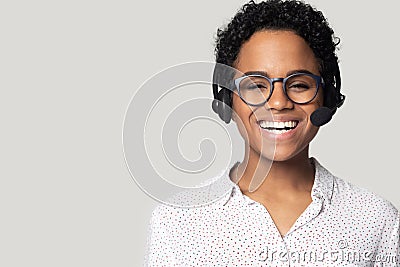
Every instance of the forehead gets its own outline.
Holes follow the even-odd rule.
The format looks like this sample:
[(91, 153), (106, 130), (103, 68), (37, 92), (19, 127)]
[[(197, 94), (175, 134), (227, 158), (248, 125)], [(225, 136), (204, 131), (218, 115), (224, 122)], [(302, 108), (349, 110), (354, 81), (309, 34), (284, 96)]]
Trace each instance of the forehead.
[(312, 50), (303, 38), (291, 31), (275, 31), (267, 30), (265, 31), (259, 31), (253, 34), (242, 46), (240, 50), (236, 61), (235, 68), (242, 72), (255, 71), (264, 71), (268, 73), (272, 76), (279, 75), (283, 75), (291, 71), (298, 69), (308, 70), (315, 74), (319, 74), (319, 67), (318, 62)]

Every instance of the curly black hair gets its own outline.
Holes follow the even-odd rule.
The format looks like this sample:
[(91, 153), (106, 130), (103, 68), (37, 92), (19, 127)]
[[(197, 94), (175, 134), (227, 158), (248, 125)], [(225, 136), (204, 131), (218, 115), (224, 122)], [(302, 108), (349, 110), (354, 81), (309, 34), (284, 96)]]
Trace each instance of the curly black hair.
[(338, 64), (338, 59), (336, 53), (336, 48), (340, 41), (335, 35), (321, 11), (316, 10), (310, 5), (300, 1), (294, 0), (283, 1), (281, 0), (268, 0), (263, 2), (257, 3), (251, 0), (240, 9), (225, 28), (217, 30), (215, 52), (216, 62), (233, 67), (234, 66), (242, 44), (248, 40), (255, 32), (263, 30), (289, 30), (294, 32), (306, 41), (314, 53), (318, 61), (321, 75), (328, 86), (324, 93), (324, 105), (329, 107), (334, 106), (337, 100), (337, 93), (334, 86), (340, 90), (340, 74)]

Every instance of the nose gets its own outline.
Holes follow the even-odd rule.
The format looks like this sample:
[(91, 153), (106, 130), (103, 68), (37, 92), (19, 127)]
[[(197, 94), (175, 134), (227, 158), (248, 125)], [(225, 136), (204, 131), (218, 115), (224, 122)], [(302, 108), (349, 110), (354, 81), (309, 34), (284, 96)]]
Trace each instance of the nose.
[(273, 84), (273, 89), (272, 94), (266, 104), (267, 104), (270, 109), (282, 110), (287, 109), (291, 109), (294, 107), (294, 103), (285, 95), (283, 87), (283, 83), (280, 81), (275, 81)]

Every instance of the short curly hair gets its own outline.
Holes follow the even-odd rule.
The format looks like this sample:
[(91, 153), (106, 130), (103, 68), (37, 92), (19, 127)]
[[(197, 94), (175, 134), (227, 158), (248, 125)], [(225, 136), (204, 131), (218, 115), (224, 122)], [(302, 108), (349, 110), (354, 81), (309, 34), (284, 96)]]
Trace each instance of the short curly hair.
[[(240, 9), (225, 28), (217, 30), (215, 52), (216, 62), (233, 67), (238, 56), (242, 44), (250, 38), (255, 32), (263, 30), (289, 30), (294, 32), (305, 40), (312, 50), (318, 61), (320, 73), (328, 87), (335, 91), (333, 86), (340, 88), (340, 74), (338, 64), (338, 58), (336, 54), (336, 48), (340, 41), (338, 37), (334, 36), (334, 32), (328, 23), (321, 11), (316, 10), (310, 5), (300, 1), (292, 0), (285, 1), (279, 0), (268, 0), (263, 2), (257, 3), (251, 0)], [(335, 105), (337, 92), (328, 92), (324, 91), (324, 105), (329, 107)]]

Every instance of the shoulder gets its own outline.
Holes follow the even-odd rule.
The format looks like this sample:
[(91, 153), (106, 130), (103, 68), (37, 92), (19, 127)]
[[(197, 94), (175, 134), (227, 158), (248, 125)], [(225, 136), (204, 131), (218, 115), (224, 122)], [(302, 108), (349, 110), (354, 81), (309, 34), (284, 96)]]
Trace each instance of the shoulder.
[(388, 222), (389, 221), (396, 222), (399, 218), (399, 211), (390, 201), (368, 189), (356, 185), (344, 179), (335, 176), (333, 177), (334, 185), (334, 189), (332, 202), (344, 210), (351, 210), (355, 213), (361, 214), (367, 218), (364, 219), (374, 219)]
[(181, 226), (197, 224), (203, 221), (206, 221), (222, 211), (223, 205), (229, 197), (233, 188), (233, 184), (227, 175), (226, 170), (215, 177), (208, 178), (196, 188), (192, 189), (184, 190), (174, 194), (164, 202), (159, 202), (153, 210), (151, 215), (150, 224), (175, 229), (177, 225)]
[(191, 206), (180, 206), (172, 205), (169, 203), (159, 203), (153, 210), (151, 216), (151, 224), (161, 224), (165, 227), (171, 227), (175, 228), (177, 224), (182, 226), (186, 224), (191, 224), (206, 220), (208, 220), (223, 209), (223, 204), (225, 200), (225, 194), (224, 197), (221, 197), (211, 203), (201, 205)]
[(399, 211), (392, 203), (381, 196), (368, 189), (358, 186), (340, 177), (335, 176), (324, 167), (315, 159), (313, 158), (316, 168), (319, 181), (331, 200), (330, 210), (342, 218), (347, 218), (352, 220), (358, 220), (361, 222), (370, 222), (375, 221), (384, 223), (395, 222), (399, 220)]
[(204, 214), (208, 214), (221, 209), (221, 207), (229, 197), (235, 184), (229, 179), (229, 172), (232, 166), (236, 164), (236, 162), (220, 171), (217, 175), (205, 178), (205, 180), (194, 187), (190, 188), (183, 188), (180, 191), (173, 194), (165, 201), (158, 204), (154, 209), (152, 213), (152, 220), (155, 220), (159, 218), (170, 219), (176, 218), (182, 216), (198, 216)]

